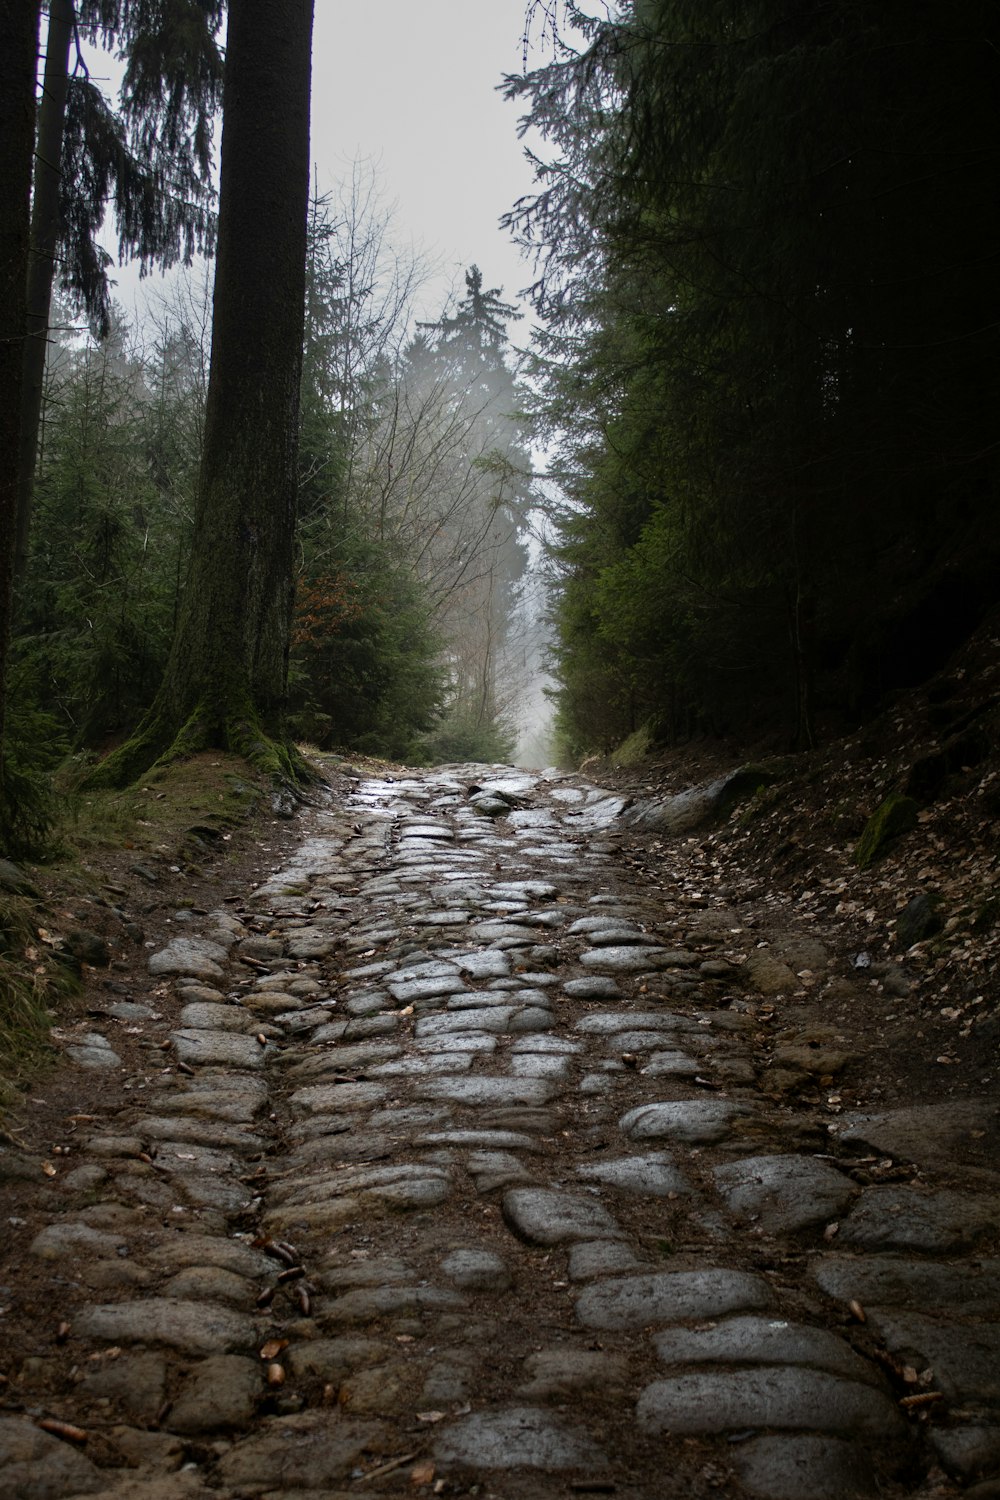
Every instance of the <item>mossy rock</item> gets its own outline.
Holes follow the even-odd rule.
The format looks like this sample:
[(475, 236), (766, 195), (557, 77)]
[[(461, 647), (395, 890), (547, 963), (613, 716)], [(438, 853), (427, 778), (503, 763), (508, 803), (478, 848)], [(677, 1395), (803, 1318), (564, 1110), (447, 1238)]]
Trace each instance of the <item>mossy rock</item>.
[(919, 806), (916, 800), (897, 792), (887, 797), (870, 817), (856, 847), (854, 858), (860, 869), (867, 869), (885, 854), (894, 841), (917, 826)]
[(620, 768), (640, 764), (649, 754), (653, 745), (653, 737), (649, 725), (642, 725), (611, 753), (609, 759), (612, 766)]

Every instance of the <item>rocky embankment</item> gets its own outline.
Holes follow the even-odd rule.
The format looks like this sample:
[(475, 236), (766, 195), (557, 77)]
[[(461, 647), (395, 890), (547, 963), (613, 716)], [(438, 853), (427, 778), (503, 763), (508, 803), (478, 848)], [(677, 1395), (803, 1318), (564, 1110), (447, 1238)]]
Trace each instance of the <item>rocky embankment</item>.
[(235, 1500), (438, 1494), (540, 1499), (595, 1493), (633, 1500), (729, 1495), (781, 1500), (1000, 1495), (1000, 1193), (995, 1105), (973, 1097), (942, 1110), (926, 1097), (895, 1108), (845, 1108), (836, 1088), (852, 1046), (836, 1020), (841, 975), (821, 936), (776, 909), (771, 926), (719, 897), (680, 901), (623, 860), (622, 800), (577, 778), (457, 768), (357, 782), (348, 800), (313, 812), (296, 854), (263, 883), (204, 918), (180, 913), (179, 936), (151, 953), (147, 978), (64, 1039), (78, 1098), (67, 1146), (45, 1158), (8, 1142), (1, 1154), (7, 1241), (0, 1292), (8, 1327), (0, 1392), (0, 1489), (9, 1500)]

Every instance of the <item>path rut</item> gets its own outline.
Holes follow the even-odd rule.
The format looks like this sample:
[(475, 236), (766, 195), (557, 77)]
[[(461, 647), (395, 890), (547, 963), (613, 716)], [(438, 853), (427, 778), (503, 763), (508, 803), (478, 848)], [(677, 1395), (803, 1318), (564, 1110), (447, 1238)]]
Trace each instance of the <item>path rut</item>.
[[(440, 1494), (538, 1500), (584, 1494), (838, 1500), (864, 1496), (1000, 1496), (1000, 1195), (989, 1167), (962, 1167), (920, 1107), (852, 1118), (816, 1115), (762, 1086), (756, 1043), (768, 1020), (738, 912), (708, 898), (703, 909), (676, 908), (619, 860), (621, 799), (572, 776), (455, 767), (358, 782), (347, 801), (319, 810), (294, 856), (236, 907), (222, 908), (150, 956), (150, 974), (174, 987), (180, 1007), (163, 1069), (135, 1080), (134, 1107), (87, 1123), (79, 1151), (58, 1165), (27, 1260), (49, 1285), (52, 1319), (5, 1388), (0, 1420), (0, 1492), (12, 1500), (239, 1500)], [(107, 1028), (69, 1049), (95, 1097), (119, 1059)], [(983, 1139), (996, 1113), (985, 1101), (952, 1123), (948, 1141)], [(790, 1040), (799, 1067), (831, 1067), (827, 1034)], [(142, 1028), (150, 1006), (122, 1001), (119, 1022)], [(5, 1267), (4, 1297), (17, 1296), (17, 1266)]]

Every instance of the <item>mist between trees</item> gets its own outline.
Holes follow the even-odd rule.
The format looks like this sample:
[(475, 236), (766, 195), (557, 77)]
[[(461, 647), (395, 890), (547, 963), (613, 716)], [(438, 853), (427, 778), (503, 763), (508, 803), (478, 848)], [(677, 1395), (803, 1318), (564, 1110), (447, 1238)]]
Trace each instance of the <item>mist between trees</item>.
[[(323, 748), (354, 749), (411, 761), (508, 758), (514, 746), (526, 675), (536, 669), (539, 610), (525, 608), (529, 558), (526, 541), (534, 495), (520, 391), (508, 350), (507, 325), (516, 312), (474, 267), (437, 321), (416, 325), (413, 311), (422, 269), (393, 250), (373, 173), (359, 165), (339, 194), (314, 194), (309, 204), (305, 328), (299, 426), (295, 584), (287, 713), (290, 733)], [(18, 703), (48, 716), (51, 741), (85, 756), (128, 734), (152, 702), (163, 673), (185, 583), (199, 478), (212, 330), (210, 277), (176, 277), (168, 296), (152, 294), (139, 327), (115, 306), (103, 338), (82, 335), (68, 305), (56, 312), (46, 371), (31, 536), (15, 629), (12, 675)]]

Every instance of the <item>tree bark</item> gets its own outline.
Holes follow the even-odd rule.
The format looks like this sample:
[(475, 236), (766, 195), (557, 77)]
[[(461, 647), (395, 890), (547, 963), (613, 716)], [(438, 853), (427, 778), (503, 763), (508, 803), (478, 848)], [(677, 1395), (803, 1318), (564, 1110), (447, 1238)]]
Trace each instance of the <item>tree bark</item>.
[(2, 747), (6, 705), (6, 672), (10, 636), (17, 505), (17, 460), (20, 438), (31, 182), (35, 121), (35, 80), (38, 39), (38, 4), (22, 0), (0, 0), (0, 53), (4, 60), (4, 83), (0, 91), (0, 743)]
[(30, 228), (30, 244), (27, 274), (27, 335), (24, 352), (15, 563), (15, 581), (22, 579), (26, 563), (42, 403), (54, 273), (60, 229), (59, 206), (62, 144), (65, 120), (70, 49), (76, 21), (72, 0), (50, 0), (43, 88), (39, 107)]
[(302, 354), (309, 168), (309, 113), (312, 0), (231, 0), (228, 27), (212, 348), (204, 446), (190, 568), (171, 654), (158, 696), (135, 736), (100, 766), (93, 780), (117, 784), (139, 774), (164, 752), (183, 754), (210, 747), (229, 749), (282, 776), (296, 771), (295, 755), (285, 743), (283, 722), (293, 590), (293, 546), (296, 502), (298, 410)]

